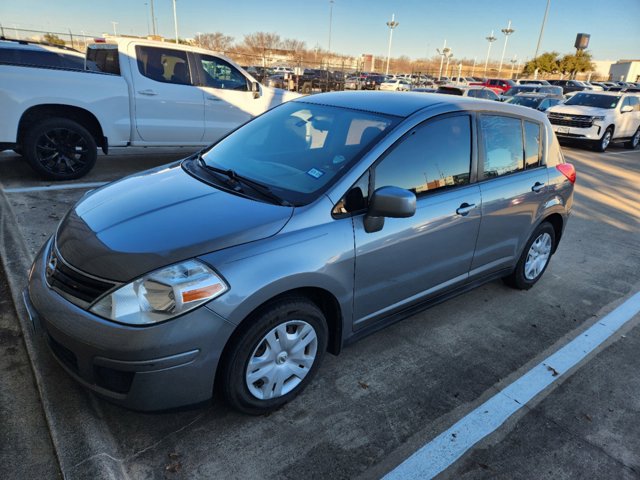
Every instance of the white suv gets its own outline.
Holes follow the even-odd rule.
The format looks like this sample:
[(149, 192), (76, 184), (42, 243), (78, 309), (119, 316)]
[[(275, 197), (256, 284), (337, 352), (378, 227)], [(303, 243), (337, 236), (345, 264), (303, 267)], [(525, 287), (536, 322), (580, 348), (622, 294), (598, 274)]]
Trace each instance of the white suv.
[(587, 142), (591, 143), (597, 151), (604, 152), (612, 141), (623, 141), (626, 148), (635, 149), (640, 142), (640, 97), (636, 94), (626, 94), (618, 92), (590, 92), (578, 92), (563, 104), (548, 109), (547, 114), (554, 131), (559, 139), (569, 139)]

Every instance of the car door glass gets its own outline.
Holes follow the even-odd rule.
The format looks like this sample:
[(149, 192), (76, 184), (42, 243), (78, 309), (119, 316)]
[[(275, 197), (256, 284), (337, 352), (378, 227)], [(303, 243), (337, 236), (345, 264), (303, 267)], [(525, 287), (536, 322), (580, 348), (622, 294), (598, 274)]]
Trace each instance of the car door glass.
[(541, 128), (539, 124), (532, 122), (524, 121), (525, 143), (525, 168), (529, 169), (540, 166), (542, 157), (542, 152), (540, 138), (541, 140)]
[(480, 119), (484, 150), (483, 178), (488, 179), (517, 172), (524, 169), (522, 128), (520, 119), (494, 115), (482, 115)]
[(146, 77), (157, 82), (187, 85), (191, 83), (189, 67), (186, 52), (177, 50), (139, 45), (135, 47), (138, 69), (141, 74)]
[(410, 190), (419, 196), (436, 190), (469, 184), (470, 180), (471, 150), (471, 138), (470, 117), (466, 115), (459, 115), (429, 122), (414, 129), (375, 167), (375, 189), (385, 186), (394, 186)]
[(214, 88), (232, 90), (248, 91), (247, 78), (237, 69), (227, 62), (217, 57), (206, 55), (198, 55), (203, 80), (205, 86)]

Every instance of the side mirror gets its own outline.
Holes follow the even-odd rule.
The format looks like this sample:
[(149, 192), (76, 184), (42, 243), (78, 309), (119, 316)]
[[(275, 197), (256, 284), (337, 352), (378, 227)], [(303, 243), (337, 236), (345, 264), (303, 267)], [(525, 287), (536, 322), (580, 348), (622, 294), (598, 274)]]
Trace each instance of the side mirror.
[(368, 212), (364, 218), (364, 225), (366, 233), (372, 233), (381, 230), (384, 225), (384, 218), (405, 218), (413, 216), (416, 210), (416, 198), (415, 194), (407, 190), (391, 186), (386, 186), (378, 189), (374, 192), (370, 200)]
[(634, 110), (633, 106), (627, 105), (626, 105), (621, 108), (621, 113), (625, 113), (632, 112)]
[(250, 88), (253, 93), (253, 95), (255, 99), (259, 98), (261, 94), (260, 89), (259, 83), (257, 82), (251, 82)]

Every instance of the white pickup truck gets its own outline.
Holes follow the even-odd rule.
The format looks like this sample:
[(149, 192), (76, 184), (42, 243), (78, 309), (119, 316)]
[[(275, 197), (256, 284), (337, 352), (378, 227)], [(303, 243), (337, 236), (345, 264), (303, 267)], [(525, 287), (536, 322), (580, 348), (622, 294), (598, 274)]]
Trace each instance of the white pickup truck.
[[(113, 149), (132, 146), (149, 147), (203, 146), (214, 142), (239, 125), (281, 103), (299, 95), (261, 85), (254, 78), (229, 59), (206, 50), (188, 46), (140, 39), (111, 37), (105, 42), (90, 45), (81, 69), (69, 64), (69, 59), (77, 61), (68, 51), (24, 42), (0, 41), (0, 150), (13, 149), (23, 154), (30, 165), (41, 175), (49, 179), (60, 180), (79, 178), (91, 170), (96, 160), (98, 146), (105, 154)], [(52, 66), (48, 56), (52, 54), (58, 57)]]

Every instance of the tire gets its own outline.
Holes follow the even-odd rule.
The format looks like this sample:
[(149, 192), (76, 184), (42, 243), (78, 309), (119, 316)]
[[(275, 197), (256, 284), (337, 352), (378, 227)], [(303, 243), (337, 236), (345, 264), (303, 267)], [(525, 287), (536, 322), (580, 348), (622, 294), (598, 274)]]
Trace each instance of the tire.
[(70, 180), (79, 178), (87, 174), (94, 167), (97, 157), (97, 146), (95, 140), (89, 131), (75, 121), (63, 118), (50, 118), (36, 123), (26, 132), (22, 145), (25, 158), (31, 167), (42, 177), (52, 180)]
[(608, 127), (605, 131), (602, 137), (595, 143), (594, 150), (598, 152), (605, 152), (611, 142), (613, 135), (613, 127)]
[(310, 94), (311, 92), (311, 88), (308, 84), (304, 84), (302, 88), (302, 93), (305, 94)]
[[(239, 333), (223, 359), (221, 381), (225, 398), (229, 405), (241, 412), (252, 415), (261, 415), (278, 409), (296, 397), (314, 377), (326, 351), (328, 335), (326, 319), (320, 309), (314, 304), (302, 297), (290, 297), (268, 305), (246, 320), (248, 326)], [(285, 331), (289, 342), (294, 342), (283, 347), (281, 340)], [(262, 366), (250, 365), (251, 361), (260, 358)], [(297, 349), (296, 358), (292, 354)]]
[(637, 148), (640, 143), (640, 127), (639, 127), (629, 141), (625, 142), (624, 147), (628, 149), (633, 149)]
[(503, 279), (506, 284), (514, 288), (522, 290), (529, 290), (541, 278), (547, 267), (554, 251), (555, 243), (555, 231), (552, 225), (547, 222), (543, 222), (536, 229), (529, 239), (513, 272), (508, 276)]

